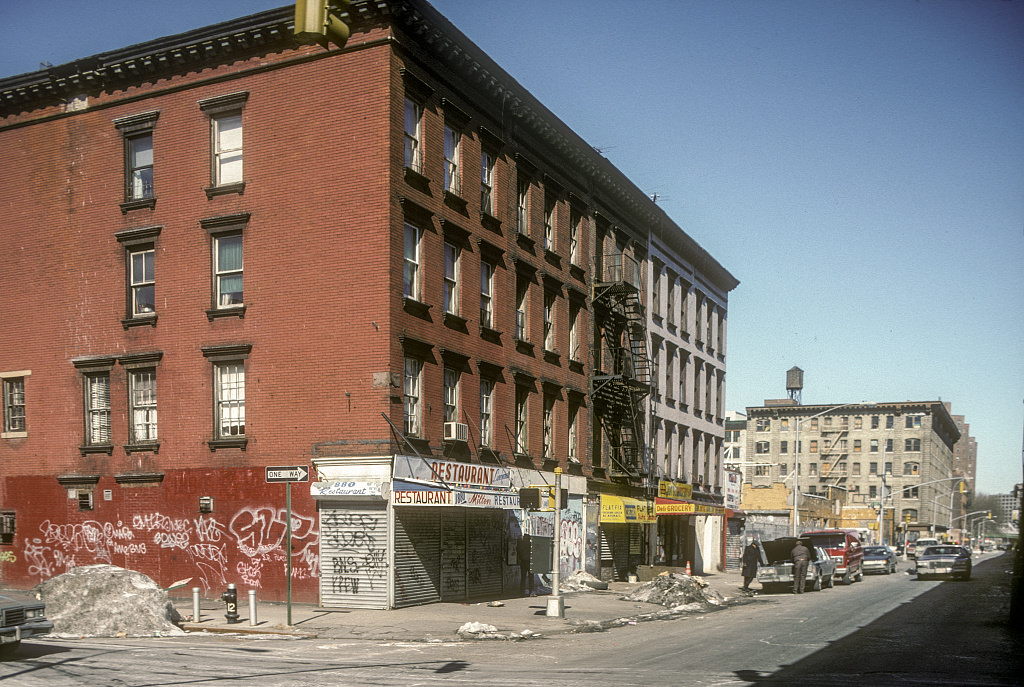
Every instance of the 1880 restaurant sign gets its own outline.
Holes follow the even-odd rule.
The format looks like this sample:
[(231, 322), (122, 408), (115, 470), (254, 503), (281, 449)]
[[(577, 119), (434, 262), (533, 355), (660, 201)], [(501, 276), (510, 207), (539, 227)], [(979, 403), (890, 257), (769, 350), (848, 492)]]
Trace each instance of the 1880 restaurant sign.
[(391, 502), (397, 506), (409, 505), (426, 506), (455, 506), (508, 509), (520, 509), (518, 493), (512, 485), (510, 470), (503, 468), (463, 463), (425, 459), (415, 456), (395, 456)]

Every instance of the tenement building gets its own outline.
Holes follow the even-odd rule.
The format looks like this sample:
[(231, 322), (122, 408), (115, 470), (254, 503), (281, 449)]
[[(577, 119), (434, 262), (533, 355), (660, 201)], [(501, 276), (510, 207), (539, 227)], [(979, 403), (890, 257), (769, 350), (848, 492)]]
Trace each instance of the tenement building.
[[(230, 582), (276, 601), (293, 585), (295, 599), (333, 607), (383, 608), (496, 596), (518, 588), (521, 572), (515, 544), (527, 533), (541, 543), (555, 539), (549, 486), (562, 486), (559, 569), (618, 579), (657, 559), (657, 491), (663, 482), (684, 508), (719, 500), (726, 295), (736, 282), (649, 198), (423, 0), (355, 0), (341, 16), (348, 38), (296, 25), (293, 5), (0, 80), (0, 200), (5, 210), (0, 288), (4, 294), (0, 371), (4, 400), (0, 455), (3, 584), (26, 588), (77, 565), (106, 563), (141, 571), (163, 585), (185, 578), (214, 597)], [(644, 266), (651, 260), (652, 238), (671, 253), (678, 335), (660, 337), (675, 347), (673, 438), (668, 465), (652, 459), (648, 445), (652, 375)], [(539, 502), (522, 509), (518, 490), (533, 487)], [(552, 569), (538, 556), (533, 571)]]
[(955, 511), (963, 478), (955, 472), (953, 449), (961, 435), (942, 401), (801, 405), (791, 399), (766, 402), (764, 406), (747, 408), (746, 451), (749, 476), (744, 485), (742, 505), (755, 532), (763, 522), (767, 534), (782, 534), (768, 524), (784, 519), (791, 529), (793, 496), (797, 495), (797, 526), (801, 530), (823, 527), (859, 528), (867, 540), (893, 543), (928, 533), (956, 537)]

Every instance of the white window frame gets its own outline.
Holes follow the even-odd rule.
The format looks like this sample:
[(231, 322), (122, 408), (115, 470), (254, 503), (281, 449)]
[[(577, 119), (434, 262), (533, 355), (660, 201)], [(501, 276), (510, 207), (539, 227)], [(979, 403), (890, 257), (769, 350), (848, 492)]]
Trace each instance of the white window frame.
[(6, 438), (22, 437), (27, 436), (27, 405), (25, 393), (25, 379), (30, 374), (27, 370), (22, 372), (6, 373), (0, 374), (0, 388), (2, 388), (3, 404), (3, 421), (1, 437)]
[(214, 431), (216, 439), (236, 439), (246, 437), (245, 414), (245, 365), (244, 360), (214, 361), (215, 423)]
[(403, 284), (403, 295), (407, 298), (417, 301), (421, 301), (422, 283), (421, 277), (422, 229), (415, 225), (407, 222), (404, 229), (404, 261)]
[(458, 422), (460, 414), (460, 386), (461, 374), (459, 370), (449, 367), (444, 367), (444, 422)]
[(84, 394), (85, 446), (106, 446), (112, 444), (111, 428), (110, 373), (105, 372), (88, 372), (83, 375), (84, 385)]
[(155, 197), (154, 182), (154, 151), (153, 134), (151, 130), (125, 137), (126, 153), (127, 200), (134, 201), (150, 199)]
[(407, 436), (419, 436), (421, 428), (421, 402), (422, 360), (413, 356), (406, 355), (404, 359), (403, 403), (404, 429)]
[(569, 307), (569, 349), (568, 356), (570, 361), (580, 361), (578, 356), (580, 348), (579, 328), (580, 314), (582, 310), (581, 306), (570, 298)]
[(544, 321), (543, 344), (545, 351), (555, 352), (555, 319), (556, 295), (549, 290), (545, 290), (544, 299)]
[(545, 393), (543, 400), (544, 405), (542, 419), (542, 457), (546, 460), (554, 460), (554, 435), (555, 413), (555, 399), (553, 394)]
[(444, 312), (450, 314), (458, 316), (460, 312), (460, 290), (459, 286), (460, 278), (460, 264), (461, 248), (445, 240), (444, 245)]
[(515, 430), (514, 435), (515, 449), (514, 453), (522, 455), (528, 455), (528, 438), (529, 390), (523, 386), (517, 385), (515, 391)]
[(456, 196), (461, 194), (460, 172), (461, 152), (461, 143), (462, 135), (460, 131), (446, 124), (444, 128), (444, 190)]
[(519, 234), (525, 236), (529, 236), (529, 181), (520, 176), (517, 180), (517, 202), (516, 229)]
[(557, 206), (557, 202), (553, 199), (545, 198), (544, 227), (544, 249), (549, 252), (555, 252), (555, 230)]
[(422, 134), (423, 106), (407, 96), (404, 107), (404, 166), (422, 175), (423, 167)]
[(494, 176), (496, 160), (494, 155), (484, 149), (481, 153), (481, 190), (480, 211), (488, 215), (493, 216), (495, 211), (494, 194)]
[(529, 283), (525, 278), (521, 276), (517, 276), (516, 292), (516, 340), (527, 342), (529, 334), (529, 309), (528, 305), (529, 297)]
[(480, 441), (482, 447), (491, 447), (493, 440), (493, 407), (495, 380), (486, 377), (482, 377), (480, 383)]
[(579, 462), (578, 455), (578, 424), (579, 406), (570, 401), (568, 417), (567, 436), (567, 458), (569, 462)]
[(480, 326), (490, 329), (494, 329), (494, 286), (495, 264), (485, 260), (481, 262), (481, 277)]
[(223, 186), (243, 182), (243, 135), (242, 112), (238, 110), (230, 113), (226, 113), (211, 117), (211, 126), (213, 165), (213, 186)]
[(130, 430), (132, 444), (152, 443), (158, 441), (156, 368), (143, 368), (128, 370), (129, 382), (129, 409), (131, 420)]
[[(244, 246), (243, 233), (240, 231), (213, 235), (212, 240), (214, 279), (216, 309), (225, 309), (238, 308), (244, 305)], [(225, 257), (222, 253), (222, 249), (228, 247), (229, 243), (237, 243), (241, 259), (239, 265), (221, 265)], [(227, 285), (235, 279), (239, 280), (240, 289), (234, 291)]]
[(570, 223), (569, 256), (571, 265), (579, 266), (580, 252), (580, 244), (583, 218), (582, 214), (572, 210), (572, 215)]
[(155, 250), (153, 245), (145, 248), (129, 249), (128, 255), (129, 269), (129, 280), (131, 311), (132, 317), (149, 315), (155, 312)]

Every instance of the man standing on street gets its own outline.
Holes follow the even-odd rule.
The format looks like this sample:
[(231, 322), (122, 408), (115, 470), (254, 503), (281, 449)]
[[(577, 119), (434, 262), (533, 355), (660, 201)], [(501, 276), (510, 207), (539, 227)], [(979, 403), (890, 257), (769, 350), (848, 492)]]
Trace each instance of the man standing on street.
[(533, 575), (530, 569), (531, 565), (531, 543), (529, 534), (524, 534), (521, 539), (517, 542), (517, 557), (521, 575), (520, 580), (520, 592), (522, 596), (532, 595), (533, 579)]
[(757, 575), (758, 562), (760, 558), (760, 553), (757, 546), (757, 540), (753, 539), (745, 549), (742, 556), (742, 567), (741, 572), (743, 579), (743, 584), (741, 588), (744, 591), (751, 591), (750, 584)]
[(810, 557), (810, 550), (806, 547), (802, 541), (798, 540), (791, 552), (791, 558), (793, 562), (793, 573), (794, 577), (793, 584), (793, 593), (800, 594), (804, 592), (806, 580), (806, 575)]

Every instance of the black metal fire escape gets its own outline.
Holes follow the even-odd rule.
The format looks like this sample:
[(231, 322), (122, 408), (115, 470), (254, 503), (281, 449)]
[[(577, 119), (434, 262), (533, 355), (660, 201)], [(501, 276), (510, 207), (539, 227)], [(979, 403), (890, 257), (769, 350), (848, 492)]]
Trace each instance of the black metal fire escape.
[(596, 326), (600, 332), (600, 346), (595, 347), (594, 374), (591, 381), (591, 397), (594, 413), (599, 419), (611, 450), (609, 465), (609, 474), (637, 478), (646, 474), (644, 442), (645, 438), (646, 399), (651, 392), (652, 363), (649, 351), (640, 263), (631, 258), (617, 254), (605, 257), (603, 268), (594, 286), (593, 307)]

